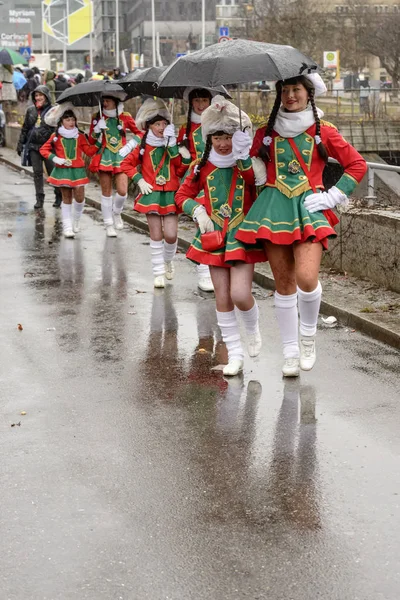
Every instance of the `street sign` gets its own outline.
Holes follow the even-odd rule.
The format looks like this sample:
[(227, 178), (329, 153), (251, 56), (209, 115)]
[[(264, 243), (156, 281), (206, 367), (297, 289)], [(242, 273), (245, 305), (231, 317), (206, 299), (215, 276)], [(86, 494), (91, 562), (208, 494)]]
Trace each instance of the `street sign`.
[(231, 38), (226, 36), (221, 36), (218, 41), (219, 43), (223, 43), (227, 42), (231, 40)]
[(219, 27), (219, 37), (228, 37), (229, 39), (229, 27), (225, 26), (221, 26), (223, 27)]
[(185, 53), (176, 53), (176, 58), (182, 57), (188, 55)]
[(19, 47), (19, 52), (26, 61), (29, 61), (31, 57), (32, 51), (31, 47)]

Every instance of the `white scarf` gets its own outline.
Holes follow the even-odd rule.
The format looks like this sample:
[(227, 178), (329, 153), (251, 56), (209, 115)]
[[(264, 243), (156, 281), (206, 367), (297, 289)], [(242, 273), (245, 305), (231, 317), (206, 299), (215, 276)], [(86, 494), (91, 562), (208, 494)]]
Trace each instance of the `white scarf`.
[(200, 124), (201, 122), (201, 115), (200, 115), (196, 113), (192, 110), (191, 115), (191, 122), (196, 124)]
[(79, 131), (77, 127), (75, 127), (72, 129), (67, 129), (63, 126), (58, 127), (58, 134), (63, 137), (68, 139), (77, 138), (78, 138), (79, 135)]
[(146, 140), (146, 144), (147, 144), (154, 147), (158, 147), (165, 146), (166, 142), (164, 138), (157, 137), (150, 129), (147, 134)]
[(230, 168), (236, 166), (236, 161), (233, 156), (233, 152), (228, 155), (219, 155), (212, 147), (209, 157), (209, 161), (214, 165), (219, 168)]
[(117, 116), (117, 109), (113, 109), (109, 110), (103, 109), (103, 114), (106, 116), (111, 118), (112, 117), (116, 118)]
[[(281, 137), (288, 138), (293, 138), (304, 132), (315, 123), (314, 115), (311, 106), (308, 106), (305, 110), (298, 112), (287, 112), (281, 107), (278, 112), (273, 128)], [(317, 109), (318, 114), (321, 119), (324, 115), (323, 111), (318, 108)]]

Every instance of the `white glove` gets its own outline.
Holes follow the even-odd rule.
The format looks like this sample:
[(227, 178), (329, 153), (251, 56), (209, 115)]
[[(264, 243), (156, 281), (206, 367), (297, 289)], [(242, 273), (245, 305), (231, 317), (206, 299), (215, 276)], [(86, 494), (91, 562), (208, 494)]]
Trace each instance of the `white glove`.
[(137, 147), (138, 143), (135, 139), (132, 139), (124, 145), (119, 151), (118, 153), (121, 157), (125, 158), (129, 153)]
[(267, 172), (265, 164), (263, 160), (259, 157), (254, 157), (256, 158), (252, 158), (252, 162), (253, 170), (255, 178), (255, 186), (261, 186), (265, 184), (267, 179)]
[(232, 138), (232, 150), (235, 160), (245, 160), (249, 157), (250, 151), (252, 144), (252, 140), (248, 132), (236, 131)]
[(214, 226), (213, 222), (207, 213), (205, 208), (202, 206), (197, 206), (193, 213), (193, 219), (198, 223), (201, 233), (205, 233), (214, 231)]
[(107, 125), (103, 117), (97, 123), (95, 127), (94, 126), (94, 131), (97, 135), (98, 134), (103, 130), (107, 129)]
[(182, 157), (183, 159), (187, 160), (191, 158), (191, 155), (189, 150), (184, 146), (180, 146), (179, 149), (179, 153)]
[(177, 142), (177, 140), (175, 132), (175, 126), (172, 124), (168, 124), (164, 131), (164, 140), (166, 141), (166, 145), (170, 147), (175, 146)]
[(142, 178), (138, 182), (138, 186), (140, 190), (143, 195), (147, 195), (151, 193), (153, 190), (153, 186), (146, 181), (146, 180)]
[(331, 209), (340, 204), (347, 204), (348, 200), (347, 196), (334, 186), (328, 192), (314, 193), (307, 196), (304, 202), (304, 206), (308, 212), (312, 213), (322, 211), (327, 209)]
[(57, 165), (62, 166), (66, 163), (67, 159), (63, 158), (61, 158), (56, 156), (51, 160)]

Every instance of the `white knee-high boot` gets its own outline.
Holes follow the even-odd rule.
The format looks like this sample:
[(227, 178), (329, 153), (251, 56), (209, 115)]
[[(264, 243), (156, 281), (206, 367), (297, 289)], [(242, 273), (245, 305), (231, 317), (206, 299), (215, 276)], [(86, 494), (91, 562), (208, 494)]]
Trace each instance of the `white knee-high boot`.
[(322, 288), (319, 281), (316, 289), (310, 292), (305, 292), (298, 288), (298, 300), (300, 320), (300, 368), (303, 370), (311, 370), (315, 363), (316, 359), (315, 334), (316, 334), (318, 317), (321, 302), (322, 292)]
[(116, 233), (114, 227), (112, 209), (112, 196), (107, 196), (101, 195), (101, 207), (104, 224), (106, 228), (107, 236), (110, 237), (116, 237)]
[(165, 271), (165, 275), (168, 280), (172, 280), (174, 276), (175, 268), (172, 262), (176, 254), (177, 248), (177, 241), (173, 243), (169, 243), (164, 240), (164, 253)]
[(275, 311), (283, 346), (284, 364), (282, 370), (284, 376), (299, 376), (299, 361), (298, 322), (297, 293), (289, 295), (282, 295), (275, 291)]
[(214, 291), (214, 287), (211, 278), (209, 266), (201, 264), (196, 267), (198, 278), (198, 287), (203, 291), (209, 292)]
[(121, 194), (116, 193), (114, 201), (113, 209), (114, 217), (115, 228), (119, 230), (123, 230), (123, 222), (121, 217), (121, 213), (123, 209), (124, 203), (127, 197), (127, 194), (123, 196), (119, 195)]
[(72, 227), (72, 205), (62, 202), (61, 206), (62, 220), (63, 229), (64, 237), (71, 238), (75, 237)]
[(223, 340), (227, 348), (228, 354), (228, 363), (223, 370), (223, 374), (230, 376), (237, 375), (243, 368), (243, 364), (244, 354), (240, 338), (239, 326), (236, 317), (235, 310), (231, 311), (225, 312), (216, 311), (218, 324), (220, 328)]
[(164, 287), (165, 285), (164, 277), (165, 273), (164, 252), (164, 240), (158, 241), (150, 239), (151, 255), (152, 268), (154, 277), (154, 287)]
[(80, 203), (78, 203), (74, 198), (73, 203), (74, 212), (73, 223), (73, 231), (77, 234), (80, 230), (80, 221), (85, 205), (85, 199)]
[(244, 323), (247, 335), (248, 341), (248, 348), (249, 356), (253, 357), (257, 356), (260, 352), (262, 346), (262, 342), (259, 327), (259, 311), (257, 303), (254, 300), (254, 304), (251, 309), (247, 311), (243, 311), (238, 309)]

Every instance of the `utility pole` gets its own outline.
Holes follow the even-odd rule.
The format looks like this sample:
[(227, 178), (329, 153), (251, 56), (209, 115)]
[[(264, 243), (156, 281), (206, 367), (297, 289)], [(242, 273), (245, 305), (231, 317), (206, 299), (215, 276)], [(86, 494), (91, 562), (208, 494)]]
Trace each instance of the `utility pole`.
[(205, 0), (202, 0), (202, 48), (204, 49), (206, 44), (205, 41)]
[(119, 52), (120, 54), (119, 45), (119, 0), (115, 0), (116, 2), (116, 29), (115, 50), (115, 56), (116, 62), (115, 66), (118, 67), (119, 65)]
[(156, 49), (156, 37), (155, 16), (155, 0), (151, 0), (152, 23), (152, 55), (153, 66), (154, 68), (157, 64)]

